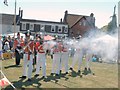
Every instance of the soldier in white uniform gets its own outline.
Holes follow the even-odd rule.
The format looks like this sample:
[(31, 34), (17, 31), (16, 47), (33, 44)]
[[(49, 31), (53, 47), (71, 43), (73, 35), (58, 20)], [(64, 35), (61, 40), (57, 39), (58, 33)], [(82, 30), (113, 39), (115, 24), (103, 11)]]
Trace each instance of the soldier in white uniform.
[(59, 72), (62, 72), (62, 68), (66, 69), (65, 70), (65, 73), (68, 74), (68, 64), (69, 56), (69, 52), (67, 44), (63, 44), (62, 51), (61, 59), (60, 68), (61, 71)]
[(38, 47), (37, 55), (36, 66), (36, 73), (35, 77), (39, 76), (40, 66), (42, 67), (42, 76), (43, 74), (42, 78), (45, 78), (46, 76), (46, 49), (45, 51), (43, 41), (40, 41), (40, 43)]
[[(24, 61), (23, 69), (23, 73), (22, 77), (19, 77), (25, 79), (27, 77), (28, 77), (28, 81), (31, 81), (32, 72), (33, 68), (33, 64), (32, 66), (33, 62), (33, 58), (34, 46), (34, 42), (30, 40), (30, 33), (31, 35), (30, 31), (29, 31), (25, 33), (26, 37), (26, 38), (23, 49), (24, 51), (23, 61)], [(28, 66), (28, 70), (27, 72), (27, 68)]]
[(78, 72), (80, 73), (82, 71), (80, 71), (82, 63), (83, 54), (82, 49), (81, 49), (77, 47), (75, 50), (75, 52), (72, 62), (72, 66), (71, 64), (70, 70), (73, 70), (74, 65), (77, 63), (78, 60)]
[(57, 77), (60, 73), (60, 65), (61, 53), (61, 49), (59, 44), (58, 41), (56, 45), (54, 45), (52, 52), (53, 52), (53, 56), (52, 69), (51, 75), (53, 75), (55, 73)]
[(91, 73), (90, 64), (92, 60), (92, 51), (88, 49), (86, 50), (86, 54), (85, 58), (86, 56), (85, 61), (85, 70), (83, 71), (87, 72), (86, 75), (88, 72)]

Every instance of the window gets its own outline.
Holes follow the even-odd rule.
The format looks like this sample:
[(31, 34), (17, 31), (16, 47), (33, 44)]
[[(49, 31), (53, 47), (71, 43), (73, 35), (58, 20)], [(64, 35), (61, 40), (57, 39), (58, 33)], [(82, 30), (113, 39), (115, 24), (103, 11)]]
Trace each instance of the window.
[(26, 24), (24, 23), (22, 23), (22, 30), (26, 30)]
[(87, 21), (83, 20), (83, 26), (86, 26), (86, 22)]
[(87, 21), (83, 20), (79, 22), (79, 25), (82, 26), (86, 26), (86, 22)]
[(59, 25), (58, 30), (58, 32), (61, 33), (62, 31), (62, 29)]
[(55, 32), (55, 27), (53, 25), (51, 28), (51, 32)]
[(79, 22), (80, 27), (82, 24), (82, 22)]
[(66, 27), (65, 26), (64, 33), (68, 33), (68, 28)]
[(30, 30), (34, 30), (34, 24), (30, 24)]
[(45, 28), (43, 24), (42, 26), (41, 24), (40, 31), (44, 31)]

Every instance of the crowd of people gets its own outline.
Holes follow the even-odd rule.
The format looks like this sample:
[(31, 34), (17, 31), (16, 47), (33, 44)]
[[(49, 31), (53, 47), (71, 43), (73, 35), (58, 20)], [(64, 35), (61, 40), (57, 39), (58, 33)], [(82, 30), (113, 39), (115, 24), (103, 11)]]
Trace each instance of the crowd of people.
[[(23, 79), (28, 78), (28, 81), (32, 81), (31, 80), (32, 75), (33, 67), (36, 63), (36, 68), (35, 77), (38, 77), (40, 72), (40, 66), (42, 69), (42, 78), (46, 78), (46, 58), (48, 51), (51, 56), (52, 60), (52, 66), (51, 75), (55, 75), (54, 74), (58, 77), (63, 70), (62, 70), (64, 67), (65, 73), (66, 74), (70, 73), (67, 71), (70, 70), (68, 69), (73, 70), (76, 63), (78, 64), (78, 71), (79, 73), (81, 72), (81, 68), (83, 57), (84, 56), (82, 50), (83, 52), (83, 50), (79, 48), (74, 50), (76, 51), (75, 52), (72, 59), (72, 63), (70, 67), (68, 66), (69, 58), (69, 48), (67, 44), (68, 43), (63, 43), (60, 39), (56, 38), (53, 40), (57, 43), (53, 45), (51, 45), (47, 44), (44, 40), (40, 35), (37, 35), (35, 40), (31, 40), (30, 38), (31, 32), (29, 31), (28, 30), (25, 34), (26, 37), (24, 41), (22, 37), (20, 37), (20, 33), (18, 31), (17, 38), (13, 38), (7, 37), (9, 38), (4, 38), (0, 43), (4, 44), (0, 51), (1, 53), (3, 48), (3, 51), (10, 50), (14, 50), (15, 54), (15, 63), (17, 66), (21, 64), (20, 63), (21, 56), (22, 54), (23, 62), (23, 72), (21, 78)], [(92, 58), (91, 54), (86, 54), (86, 60), (85, 70), (87, 71), (91, 71), (90, 68), (91, 56)], [(6, 44), (7, 46), (9, 43), (8, 49), (4, 48)], [(49, 47), (49, 49), (47, 48), (45, 47)], [(78, 63), (77, 62), (78, 60)]]

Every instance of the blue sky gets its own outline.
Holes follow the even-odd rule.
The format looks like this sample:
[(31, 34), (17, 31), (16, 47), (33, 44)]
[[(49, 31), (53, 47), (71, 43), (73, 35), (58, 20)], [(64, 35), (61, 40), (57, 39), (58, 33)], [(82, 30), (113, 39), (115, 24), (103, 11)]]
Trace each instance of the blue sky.
[[(23, 8), (23, 18), (44, 20), (51, 21), (60, 21), (60, 17), (61, 19), (62, 17), (63, 19), (65, 10), (68, 10), (68, 13), (73, 14), (85, 15), (89, 16), (91, 14), (89, 13), (94, 13), (96, 20), (96, 25), (97, 27), (101, 27), (105, 25), (112, 19), (109, 17), (113, 15), (113, 9), (115, 5), (117, 6), (116, 9), (116, 13), (118, 16), (118, 1), (120, 0), (99, 0), (101, 1), (91, 0), (92, 1), (88, 0), (49, 0), (51, 1), (47, 0), (17, 0), (17, 12), (18, 14), (18, 10), (20, 6), (22, 10)], [(0, 13), (5, 13), (14, 14), (14, 1), (16, 0), (8, 0), (8, 2), (9, 6), (5, 6), (0, 0), (0, 9), (2, 6), (2, 10), (1, 8)]]

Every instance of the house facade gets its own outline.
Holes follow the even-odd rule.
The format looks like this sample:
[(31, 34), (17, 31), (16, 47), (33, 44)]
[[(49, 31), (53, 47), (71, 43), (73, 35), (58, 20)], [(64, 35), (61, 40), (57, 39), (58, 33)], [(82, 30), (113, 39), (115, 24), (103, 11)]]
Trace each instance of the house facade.
[(90, 14), (90, 16), (81, 15), (73, 14), (69, 14), (68, 11), (65, 11), (65, 13), (63, 21), (66, 25), (67, 23), (69, 27), (69, 37), (72, 37), (70, 38), (74, 37), (83, 36), (90, 30), (95, 29), (95, 18), (93, 13)]
[(42, 34), (47, 35), (51, 35), (55, 36), (56, 35), (61, 37), (66, 36), (68, 36), (69, 31), (68, 30), (68, 25), (61, 22), (46, 21), (37, 20), (31, 19), (22, 19), (20, 22), (20, 30), (21, 32), (25, 32), (25, 31), (29, 30), (34, 33)]
[(20, 28), (20, 26), (18, 25), (16, 25), (16, 30), (14, 27), (14, 15), (10, 14), (0, 14), (0, 33), (4, 35), (16, 32), (19, 32)]
[[(19, 14), (18, 15), (14, 15), (14, 14), (4, 14), (2, 13), (0, 14), (0, 33), (4, 35), (4, 34), (6, 35), (11, 33), (15, 33), (20, 31), (20, 25), (19, 25), (20, 21), (22, 19), (22, 15), (23, 15), (23, 10), (22, 10), (19, 8)], [(13, 24), (16, 22), (16, 25)], [(15, 16), (16, 16), (16, 19), (15, 19)], [(16, 21), (15, 21), (16, 20)]]

